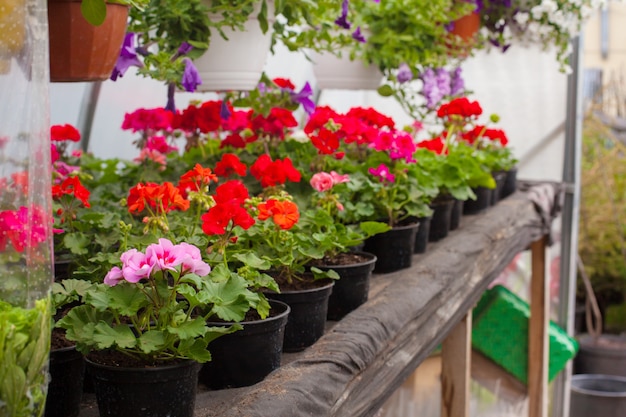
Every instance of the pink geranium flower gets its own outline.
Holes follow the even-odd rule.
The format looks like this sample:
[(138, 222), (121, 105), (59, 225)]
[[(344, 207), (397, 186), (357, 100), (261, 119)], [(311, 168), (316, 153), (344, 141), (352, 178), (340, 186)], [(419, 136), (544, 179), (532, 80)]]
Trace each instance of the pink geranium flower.
[(206, 262), (202, 261), (201, 251), (195, 246), (183, 242), (178, 245), (181, 250), (182, 261), (181, 263), (183, 272), (193, 273), (200, 276), (204, 276), (210, 273), (211, 269), (209, 265)]
[(388, 167), (384, 164), (380, 164), (377, 168), (370, 168), (369, 170), (370, 174), (371, 174), (378, 178), (381, 182), (386, 181), (391, 183), (395, 182), (395, 175), (391, 173)]
[(122, 269), (122, 273), (125, 280), (132, 283), (136, 283), (143, 279), (147, 279), (152, 271), (153, 265), (149, 264), (145, 255), (135, 249), (130, 249), (122, 254), (120, 258), (123, 264)]
[(179, 245), (175, 246), (169, 239), (160, 238), (157, 244), (152, 244), (147, 247), (146, 252), (146, 262), (151, 265), (153, 270), (171, 270), (175, 270), (177, 266), (181, 264), (183, 261), (184, 252)]
[(313, 175), (310, 181), (311, 186), (318, 192), (322, 192), (330, 190), (334, 184), (333, 178), (331, 174), (324, 172), (320, 172)]

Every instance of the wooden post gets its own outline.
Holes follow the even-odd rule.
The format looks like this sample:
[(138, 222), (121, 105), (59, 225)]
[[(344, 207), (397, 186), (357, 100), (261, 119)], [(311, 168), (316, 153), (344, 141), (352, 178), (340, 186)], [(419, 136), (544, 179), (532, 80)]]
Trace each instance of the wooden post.
[(530, 318), (529, 323), (528, 378), (529, 412), (529, 417), (546, 417), (548, 406), (547, 384), (548, 378), (549, 344), (548, 332), (549, 314), (548, 281), (546, 277), (546, 249), (547, 235), (531, 244), (532, 268), (530, 291)]
[(442, 344), (442, 398), (441, 417), (469, 417), (471, 358), (471, 345), (472, 311), (470, 310), (462, 320), (449, 334)]

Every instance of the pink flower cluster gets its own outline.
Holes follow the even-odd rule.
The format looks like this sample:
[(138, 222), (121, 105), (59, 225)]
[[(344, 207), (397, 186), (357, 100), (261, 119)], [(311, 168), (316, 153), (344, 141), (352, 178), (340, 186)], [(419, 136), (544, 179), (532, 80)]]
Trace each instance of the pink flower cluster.
[(330, 190), (334, 186), (338, 184), (348, 182), (350, 179), (348, 175), (341, 175), (334, 171), (329, 172), (331, 173), (324, 172), (320, 172), (313, 175), (310, 181), (311, 186), (318, 192), (324, 192)]
[(392, 160), (403, 159), (408, 163), (416, 162), (413, 156), (417, 149), (417, 146), (412, 137), (409, 133), (400, 130), (392, 129), (394, 130), (385, 131), (381, 130), (370, 146), (377, 151), (386, 151)]
[(40, 207), (32, 206), (30, 210), (26, 206), (22, 206), (17, 210), (8, 210), (0, 211), (0, 251), (5, 251), (7, 244), (10, 242), (15, 250), (21, 253), (28, 247), (32, 248), (45, 241), (47, 237), (45, 224), (46, 225), (48, 221), (46, 214)]
[(143, 279), (149, 279), (154, 272), (163, 271), (180, 271), (180, 276), (191, 273), (201, 276), (207, 275), (211, 270), (210, 266), (202, 260), (200, 251), (196, 246), (185, 243), (174, 245), (169, 239), (161, 238), (158, 243), (149, 245), (144, 254), (136, 249), (131, 249), (123, 253), (120, 258), (122, 262), (122, 268), (114, 266), (104, 278), (105, 285), (114, 286), (124, 280), (135, 284)]

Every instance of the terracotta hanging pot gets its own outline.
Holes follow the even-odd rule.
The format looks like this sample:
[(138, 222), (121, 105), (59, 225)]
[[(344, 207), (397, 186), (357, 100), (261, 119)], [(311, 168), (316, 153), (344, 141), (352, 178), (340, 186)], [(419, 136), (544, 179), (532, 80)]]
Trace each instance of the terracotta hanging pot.
[(450, 33), (458, 36), (466, 43), (473, 43), (474, 40), (480, 28), (481, 21), (479, 13), (473, 12), (460, 18), (453, 22), (453, 27), (450, 31)]
[(452, 22), (449, 33), (454, 40), (449, 42), (450, 54), (463, 57), (469, 56), (470, 52), (477, 40), (481, 24), (480, 14), (475, 11)]
[(106, 2), (107, 12), (105, 22), (98, 26), (94, 26), (87, 22), (83, 16), (80, 8), (81, 4), (80, 0), (48, 0), (48, 11), (50, 54), (50, 81), (57, 82), (101, 81), (110, 77), (118, 57), (124, 38), (129, 10), (128, 6)]

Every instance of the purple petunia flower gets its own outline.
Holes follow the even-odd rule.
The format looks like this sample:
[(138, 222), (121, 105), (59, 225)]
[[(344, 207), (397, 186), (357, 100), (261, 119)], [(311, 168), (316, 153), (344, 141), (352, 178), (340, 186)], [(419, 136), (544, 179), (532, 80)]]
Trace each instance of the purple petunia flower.
[(135, 47), (135, 33), (129, 31), (125, 36), (123, 44), (118, 58), (110, 78), (111, 80), (116, 81), (118, 77), (122, 77), (131, 66), (141, 67), (144, 64), (139, 59)]
[(397, 79), (399, 83), (404, 83), (409, 81), (413, 79), (413, 74), (410, 68), (407, 63), (403, 63), (399, 66), (397, 74)]
[(223, 120), (228, 120), (232, 114), (228, 106), (228, 102), (225, 100), (223, 100), (220, 109), (220, 118)]
[(340, 16), (336, 19), (334, 23), (341, 27), (345, 29), (350, 29), (351, 25), (347, 20), (348, 9), (349, 5), (349, 0), (343, 0), (342, 3), (342, 11)]
[(307, 114), (311, 114), (315, 111), (316, 105), (312, 99), (313, 91), (309, 83), (307, 81), (299, 93), (290, 92), (291, 99), (295, 102), (300, 103)]
[(464, 80), (462, 76), (462, 71), (461, 67), (457, 67), (451, 74), (450, 89), (450, 95), (455, 96), (464, 94), (465, 89)]
[(201, 78), (195, 66), (192, 61), (188, 57), (183, 59), (185, 66), (181, 82), (186, 91), (190, 92), (194, 92), (198, 85), (202, 84)]
[(182, 42), (177, 52), (178, 56), (187, 55), (193, 48), (193, 46), (187, 42)]
[(436, 70), (436, 80), (439, 91), (442, 96), (446, 96), (450, 95), (451, 91), (451, 86), (450, 88), (451, 80), (450, 73), (444, 68), (440, 68)]
[(366, 41), (365, 37), (363, 36), (361, 32), (360, 27), (356, 27), (358, 28), (352, 33), (352, 38), (358, 41), (358, 42), (365, 43)]

